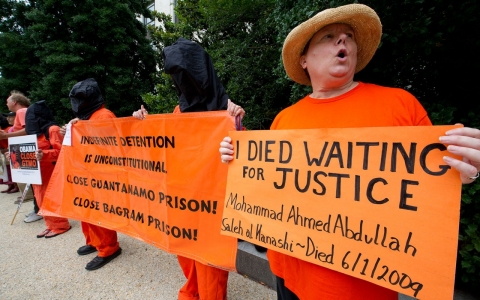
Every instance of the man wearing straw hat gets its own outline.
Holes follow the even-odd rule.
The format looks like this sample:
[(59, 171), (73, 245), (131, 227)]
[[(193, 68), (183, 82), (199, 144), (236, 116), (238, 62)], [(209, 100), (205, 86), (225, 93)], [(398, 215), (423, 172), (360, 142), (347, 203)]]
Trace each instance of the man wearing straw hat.
[[(297, 83), (312, 86), (312, 93), (278, 114), (272, 124), (270, 129), (297, 129), (394, 126), (419, 126), (432, 125), (425, 110), (414, 96), (402, 89), (385, 87), (354, 81), (354, 75), (365, 67), (373, 56), (380, 42), (382, 31), (382, 25), (375, 11), (367, 6), (359, 4), (351, 4), (322, 11), (293, 29), (285, 39), (282, 52), (283, 63), (288, 76)], [(398, 293), (365, 281), (283, 254), (268, 249), (267, 254), (271, 270), (277, 277), (277, 299), (398, 299)], [(464, 160), (458, 160), (448, 156), (443, 157), (446, 163), (460, 172), (462, 183), (471, 183), (477, 178), (480, 167), (480, 130), (464, 127), (448, 131), (445, 136), (439, 137), (442, 143), (449, 144), (448, 151), (454, 154), (462, 156)], [(233, 148), (230, 137), (226, 137), (221, 143), (220, 151), (222, 161), (229, 161), (233, 159)]]

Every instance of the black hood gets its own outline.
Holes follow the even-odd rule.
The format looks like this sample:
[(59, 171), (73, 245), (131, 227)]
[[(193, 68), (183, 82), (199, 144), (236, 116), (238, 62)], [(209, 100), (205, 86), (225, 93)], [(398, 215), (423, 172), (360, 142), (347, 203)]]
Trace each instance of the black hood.
[(39, 136), (43, 133), (48, 140), (49, 138), (49, 128), (54, 125), (57, 125), (54, 119), (54, 117), (51, 111), (47, 106), (45, 100), (41, 100), (29, 106), (27, 109), (25, 117), (25, 130), (28, 135), (35, 134)]
[(217, 110), (226, 110), (228, 105), (228, 96), (216, 73), (211, 59), (207, 52), (199, 45), (192, 41), (180, 37), (173, 45), (164, 48), (163, 55), (165, 66), (165, 73), (170, 74), (174, 81), (178, 93), (180, 110), (182, 112), (210, 111)]
[(93, 113), (97, 110), (103, 106), (104, 100), (97, 82), (92, 77), (83, 81), (76, 83), (70, 91), (69, 96), (71, 103), (72, 109), (76, 117), (82, 120), (88, 120)]

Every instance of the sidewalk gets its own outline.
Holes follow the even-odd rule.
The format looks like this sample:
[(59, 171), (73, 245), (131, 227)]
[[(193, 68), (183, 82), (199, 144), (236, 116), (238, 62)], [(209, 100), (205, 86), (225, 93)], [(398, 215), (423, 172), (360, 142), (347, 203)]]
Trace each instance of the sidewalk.
[[(42, 299), (51, 300), (56, 299), (83, 300), (138, 299), (147, 300), (151, 299), (170, 300), (177, 299), (177, 292), (185, 281), (175, 255), (169, 254), (153, 246), (120, 233), (118, 234), (123, 253), (98, 271), (87, 271), (83, 268), (96, 254), (78, 256), (76, 250), (85, 243), (79, 221), (71, 220), (72, 229), (66, 233), (50, 239), (37, 239), (36, 235), (45, 228), (43, 219), (32, 223), (23, 223), (26, 214), (33, 210), (32, 200), (22, 205), (12, 226), (10, 224), (17, 208), (14, 202), (20, 193), (9, 194), (1, 193), (0, 201), (0, 299), (5, 300)], [(231, 272), (229, 276), (228, 300), (272, 300), (277, 299), (275, 291), (237, 273)], [(480, 299), (459, 291), (455, 291), (454, 300), (471, 300)], [(414, 299), (404, 295), (399, 295), (399, 300), (409, 300)]]
[[(85, 243), (79, 221), (71, 220), (72, 229), (66, 233), (50, 239), (37, 239), (36, 235), (45, 228), (43, 219), (32, 223), (23, 223), (26, 214), (33, 210), (33, 202), (27, 202), (22, 205), (12, 226), (10, 224), (17, 208), (13, 203), (20, 193), (9, 194), (1, 193), (0, 201), (0, 300), (45, 299), (67, 299), (71, 300), (82, 299), (139, 299), (146, 300), (150, 299), (171, 300), (177, 299), (177, 292), (186, 280), (174, 255), (169, 254), (149, 244), (119, 233), (119, 242), (123, 251), (121, 255), (99, 270), (87, 271), (83, 268), (96, 254), (81, 256), (77, 255), (76, 250)], [(253, 299), (276, 299), (276, 292), (237, 273), (230, 272), (227, 295), (229, 300)]]

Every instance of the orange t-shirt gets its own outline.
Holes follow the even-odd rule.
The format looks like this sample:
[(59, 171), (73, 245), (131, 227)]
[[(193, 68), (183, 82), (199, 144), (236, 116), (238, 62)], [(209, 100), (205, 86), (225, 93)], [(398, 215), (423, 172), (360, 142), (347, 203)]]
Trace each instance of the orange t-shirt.
[(25, 128), (25, 117), (27, 109), (28, 108), (21, 108), (16, 111), (16, 115), (13, 127), (13, 132), (18, 131), (24, 128)]
[[(340, 128), (398, 126), (427, 126), (432, 125), (425, 110), (415, 97), (406, 91), (398, 88), (389, 88), (360, 82), (354, 89), (342, 95), (327, 99), (315, 99), (308, 96), (282, 111), (277, 115), (271, 126), (272, 130), (289, 129)], [(267, 254), (271, 270), (275, 275), (284, 279), (286, 287), (295, 293), (302, 300), (330, 299), (341, 300), (367, 299), (398, 300), (398, 293), (366, 281), (270, 250)]]

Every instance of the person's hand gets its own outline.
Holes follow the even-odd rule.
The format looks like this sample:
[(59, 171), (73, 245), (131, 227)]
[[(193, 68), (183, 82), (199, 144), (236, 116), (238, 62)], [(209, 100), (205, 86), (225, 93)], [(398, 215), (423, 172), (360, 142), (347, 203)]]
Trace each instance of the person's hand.
[(43, 157), (43, 153), (42, 149), (37, 149), (35, 153), (37, 161), (41, 161)]
[[(64, 136), (66, 132), (66, 130), (67, 124), (61, 127), (59, 133), (60, 131), (60, 134)], [(71, 120), (70, 120), (68, 124), (72, 124), (72, 125), (78, 122), (79, 120), (79, 118), (75, 118)]]
[(450, 166), (460, 172), (461, 181), (465, 184), (472, 183), (478, 176), (480, 169), (480, 130), (474, 128), (462, 127), (450, 130), (446, 132), (446, 135), (439, 138), (442, 143), (448, 144), (447, 149), (450, 153), (457, 155), (462, 156), (462, 160), (455, 159), (449, 156), (444, 156), (444, 161)]
[(61, 126), (59, 131), (61, 135), (65, 136), (66, 132), (66, 125), (63, 125), (62, 128)]
[(232, 160), (233, 160), (234, 149), (232, 144), (231, 143), (231, 138), (227, 136), (227, 137), (224, 138), (220, 144), (219, 153), (220, 151), (221, 156), (221, 160), (223, 163), (227, 163)]
[(140, 106), (142, 107), (138, 110), (133, 112), (132, 116), (140, 120), (146, 119), (147, 114), (148, 116), (148, 111), (145, 109), (143, 105)]
[(231, 114), (229, 115), (235, 116), (235, 117), (239, 115), (242, 120), (245, 114), (245, 111), (241, 106), (237, 105), (234, 103), (229, 99), (228, 100), (228, 104), (227, 111)]

